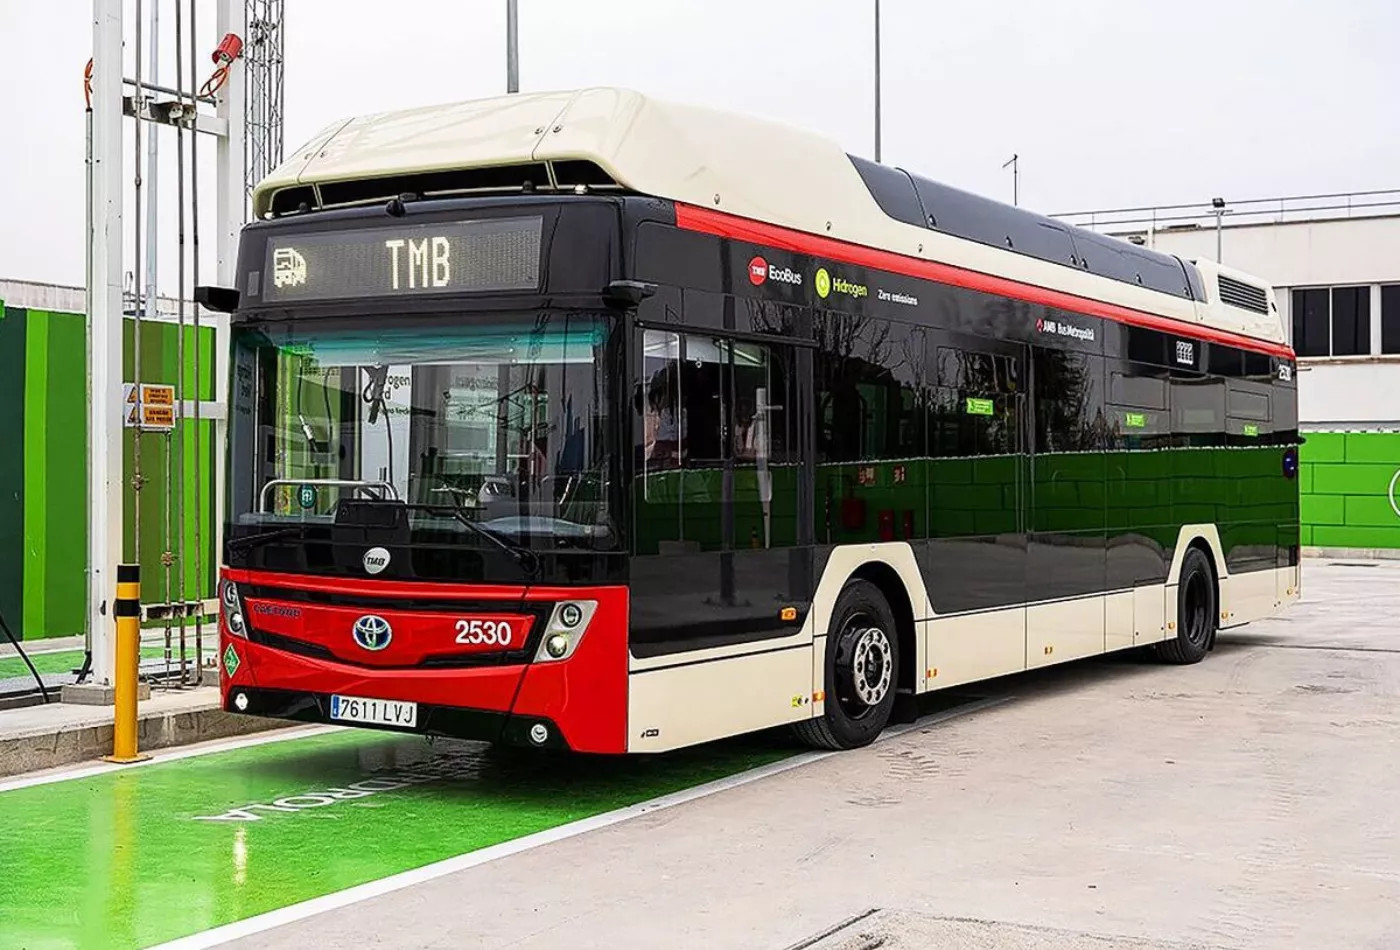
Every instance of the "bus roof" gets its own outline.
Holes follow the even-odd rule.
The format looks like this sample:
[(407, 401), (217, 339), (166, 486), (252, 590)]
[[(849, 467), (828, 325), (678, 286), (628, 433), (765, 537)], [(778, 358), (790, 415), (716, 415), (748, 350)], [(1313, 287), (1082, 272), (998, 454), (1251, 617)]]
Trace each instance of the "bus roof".
[(437, 195), (520, 190), (527, 179), (538, 190), (619, 190), (658, 197), (799, 232), (943, 263), (1280, 344), (1287, 341), (1271, 287), (1257, 278), (1204, 261), (1189, 262), (941, 185), (924, 177), (850, 156), (830, 138), (767, 119), (663, 101), (624, 88), (590, 89), (515, 95), (356, 117), (325, 128), (255, 187), (252, 207), (257, 218), (299, 209), (383, 201), (403, 191)]

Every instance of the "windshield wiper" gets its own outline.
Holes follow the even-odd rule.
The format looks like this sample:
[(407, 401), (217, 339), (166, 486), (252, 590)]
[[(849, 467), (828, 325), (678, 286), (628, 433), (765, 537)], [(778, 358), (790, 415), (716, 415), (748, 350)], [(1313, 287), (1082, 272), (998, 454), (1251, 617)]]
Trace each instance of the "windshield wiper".
[(414, 509), (435, 513), (447, 512), (460, 524), (475, 534), (487, 540), (511, 557), (532, 578), (537, 575), (540, 567), (538, 556), (528, 548), (510, 543), (497, 534), (467, 517), (464, 511), (458, 507), (422, 505), (424, 506), (408, 506)]
[(253, 547), (295, 535), (300, 536), (302, 532), (300, 527), (283, 527), (256, 533), (238, 538), (227, 540), (226, 545), (229, 550), (240, 550), (246, 547)]

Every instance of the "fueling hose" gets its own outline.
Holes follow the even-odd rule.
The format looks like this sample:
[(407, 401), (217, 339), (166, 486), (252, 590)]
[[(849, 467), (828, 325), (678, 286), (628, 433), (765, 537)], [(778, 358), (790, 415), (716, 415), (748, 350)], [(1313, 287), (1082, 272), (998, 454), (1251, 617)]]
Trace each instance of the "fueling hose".
[(39, 687), (44, 703), (48, 704), (51, 700), (47, 689), (39, 673), (11, 630), (2, 613), (0, 613), (0, 628), (15, 648), (29, 669)]

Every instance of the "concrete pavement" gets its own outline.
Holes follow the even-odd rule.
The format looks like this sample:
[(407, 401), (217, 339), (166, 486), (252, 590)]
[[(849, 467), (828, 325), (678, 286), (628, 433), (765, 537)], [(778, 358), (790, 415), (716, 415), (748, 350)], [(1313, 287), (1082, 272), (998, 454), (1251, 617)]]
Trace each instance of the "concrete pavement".
[[(973, 692), (1010, 701), (744, 786), (300, 921), (233, 944), (242, 948), (567, 948), (1001, 947), (1400, 947), (1400, 578), (1400, 564), (1307, 563), (1304, 600), (1283, 617), (1221, 634), (1216, 652), (1197, 667), (1173, 667), (1117, 656), (981, 684)], [(865, 914), (855, 930), (838, 925)]]

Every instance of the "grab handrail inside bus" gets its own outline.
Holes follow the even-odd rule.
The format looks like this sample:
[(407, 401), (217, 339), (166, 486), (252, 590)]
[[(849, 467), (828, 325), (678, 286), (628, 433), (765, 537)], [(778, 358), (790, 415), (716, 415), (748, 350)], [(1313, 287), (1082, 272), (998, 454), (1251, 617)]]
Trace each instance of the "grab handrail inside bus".
[(374, 491), (379, 494), (372, 496), (382, 500), (388, 497), (397, 501), (399, 497), (393, 485), (384, 481), (349, 480), (335, 479), (274, 479), (265, 483), (260, 494), (258, 514), (269, 514), (268, 501), (271, 489), (279, 485), (300, 486), (305, 485), (331, 487), (348, 487), (358, 491)]

